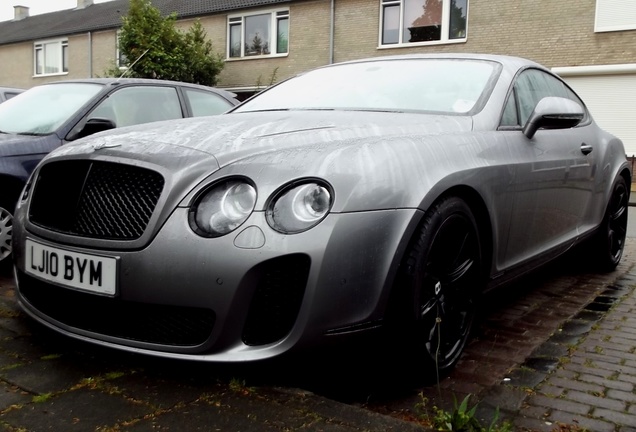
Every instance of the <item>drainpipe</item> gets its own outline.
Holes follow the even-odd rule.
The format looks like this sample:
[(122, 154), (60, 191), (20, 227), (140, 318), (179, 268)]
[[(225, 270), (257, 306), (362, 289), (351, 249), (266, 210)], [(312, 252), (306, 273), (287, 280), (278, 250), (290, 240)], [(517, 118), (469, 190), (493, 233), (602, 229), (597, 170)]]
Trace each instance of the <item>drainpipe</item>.
[(88, 31), (88, 72), (89, 78), (93, 78), (92, 57), (93, 57), (92, 42), (92, 32)]
[(329, 59), (329, 64), (332, 64), (334, 61), (334, 49), (335, 27), (335, 0), (331, 0), (331, 4), (330, 31), (330, 36)]

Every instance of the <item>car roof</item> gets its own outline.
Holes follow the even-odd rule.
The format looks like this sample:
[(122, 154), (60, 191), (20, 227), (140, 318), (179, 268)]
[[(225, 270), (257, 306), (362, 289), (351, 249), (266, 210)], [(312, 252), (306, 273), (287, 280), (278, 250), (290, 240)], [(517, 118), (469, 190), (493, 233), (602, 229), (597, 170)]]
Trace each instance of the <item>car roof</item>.
[(5, 92), (21, 92), (25, 91), (25, 90), (21, 88), (9, 87), (4, 87), (0, 86), (0, 91)]
[(341, 64), (361, 63), (388, 60), (400, 60), (423, 59), (459, 59), (482, 60), (497, 62), (510, 67), (526, 67), (530, 66), (545, 69), (545, 67), (529, 59), (514, 56), (493, 54), (469, 53), (430, 53), (426, 54), (409, 54), (382, 56), (360, 59), (334, 64), (329, 66), (334, 66)]
[(196, 89), (218, 93), (229, 99), (235, 99), (235, 94), (225, 90), (213, 87), (197, 84), (176, 81), (155, 79), (137, 78), (85, 78), (81, 79), (70, 79), (50, 82), (41, 84), (42, 85), (54, 85), (72, 83), (79, 83), (100, 84), (106, 86), (113, 86), (133, 84), (156, 85), (166, 85), (186, 87)]

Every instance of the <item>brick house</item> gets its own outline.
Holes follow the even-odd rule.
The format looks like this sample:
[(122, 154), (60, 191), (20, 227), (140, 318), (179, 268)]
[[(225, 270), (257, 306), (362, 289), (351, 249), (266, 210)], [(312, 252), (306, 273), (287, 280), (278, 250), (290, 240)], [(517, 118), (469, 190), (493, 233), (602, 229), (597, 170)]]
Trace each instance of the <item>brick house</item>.
[[(585, 99), (597, 122), (624, 139), (628, 155), (636, 154), (636, 48), (636, 10), (632, 0), (580, 0), (564, 2), (548, 0), (153, 0), (153, 4), (166, 14), (176, 11), (180, 25), (189, 26), (193, 19), (200, 19), (215, 47), (227, 60), (218, 86), (248, 95), (259, 87), (314, 67), (331, 63), (372, 56), (428, 52), (483, 52), (527, 57), (552, 68), (563, 77)], [(117, 0), (96, 4), (89, 0), (79, 0), (75, 9), (29, 17), (28, 8), (15, 6), (15, 20), (0, 22), (0, 84), (27, 88), (54, 79), (79, 78), (101, 75), (117, 58), (117, 30), (128, 7), (128, 0)]]

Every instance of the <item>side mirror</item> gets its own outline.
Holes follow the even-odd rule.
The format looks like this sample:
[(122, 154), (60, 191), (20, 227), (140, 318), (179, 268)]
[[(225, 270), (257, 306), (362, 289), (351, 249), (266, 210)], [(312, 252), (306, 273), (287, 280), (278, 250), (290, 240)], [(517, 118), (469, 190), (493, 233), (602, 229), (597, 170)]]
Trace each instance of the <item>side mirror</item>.
[(112, 120), (104, 118), (95, 117), (88, 120), (84, 126), (78, 134), (76, 138), (81, 138), (100, 132), (116, 128), (116, 124)]
[(540, 128), (549, 129), (563, 129), (575, 127), (584, 119), (584, 110), (579, 104), (569, 99), (558, 97), (545, 97), (538, 102), (528, 120), (523, 128), (523, 132), (526, 137), (531, 139)]

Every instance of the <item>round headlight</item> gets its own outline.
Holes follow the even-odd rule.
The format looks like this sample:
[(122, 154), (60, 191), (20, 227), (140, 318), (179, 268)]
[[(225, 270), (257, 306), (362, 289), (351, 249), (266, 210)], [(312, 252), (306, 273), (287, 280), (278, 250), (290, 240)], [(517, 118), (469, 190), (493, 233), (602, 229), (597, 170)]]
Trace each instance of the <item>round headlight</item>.
[(256, 190), (252, 185), (243, 180), (233, 179), (216, 185), (203, 194), (191, 210), (191, 220), (197, 233), (210, 237), (216, 237), (224, 235), (236, 229), (249, 217), (253, 210), (256, 202)]
[(284, 191), (272, 200), (267, 210), (267, 219), (270, 226), (277, 231), (288, 234), (301, 232), (309, 229), (318, 224), (328, 213), (333, 202), (332, 196), (330, 190), (325, 186), (318, 183), (311, 182), (295, 186)]

